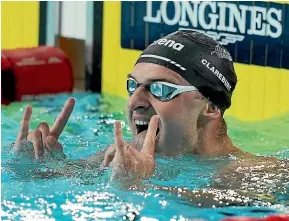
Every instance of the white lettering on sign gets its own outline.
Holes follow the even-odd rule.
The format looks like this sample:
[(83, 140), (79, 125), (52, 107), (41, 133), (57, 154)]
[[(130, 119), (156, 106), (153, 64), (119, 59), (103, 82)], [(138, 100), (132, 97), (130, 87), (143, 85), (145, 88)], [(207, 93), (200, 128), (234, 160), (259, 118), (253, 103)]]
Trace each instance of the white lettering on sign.
[[(243, 5), (238, 5), (234, 3), (218, 2), (211, 2), (207, 1), (201, 2), (193, 1), (189, 2), (185, 1), (161, 1), (159, 9), (153, 11), (153, 2), (149, 1), (146, 4), (146, 15), (144, 18), (144, 22), (157, 23), (163, 23), (167, 25), (179, 25), (179, 29), (185, 29), (190, 26), (197, 30), (198, 27), (204, 32), (217, 40), (216, 37), (221, 38), (220, 36), (222, 36), (224, 40), (220, 43), (226, 44), (244, 40), (244, 34), (262, 36), (268, 36), (272, 38), (277, 38), (281, 36), (282, 32), (282, 10), (270, 7), (251, 6)], [(173, 3), (174, 13), (173, 15), (168, 16), (168, 5)], [(250, 18), (250, 22), (245, 22)], [(227, 17), (229, 21), (225, 21)], [(226, 35), (230, 36), (229, 39)]]

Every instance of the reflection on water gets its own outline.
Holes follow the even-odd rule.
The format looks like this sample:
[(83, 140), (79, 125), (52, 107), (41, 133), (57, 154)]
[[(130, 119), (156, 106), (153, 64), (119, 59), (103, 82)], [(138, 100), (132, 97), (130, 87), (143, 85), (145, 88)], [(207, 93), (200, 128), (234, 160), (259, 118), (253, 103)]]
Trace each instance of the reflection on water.
[[(251, 123), (244, 123), (230, 117), (226, 118), (230, 135), (236, 145), (249, 152), (269, 156), (273, 155), (286, 161), (272, 165), (265, 161), (255, 162), (254, 167), (249, 167), (243, 159), (235, 160), (234, 156), (219, 158), (213, 158), (194, 156), (189, 156), (174, 158), (156, 158), (157, 164), (155, 176), (144, 184), (142, 189), (126, 191), (118, 189), (109, 181), (110, 169), (102, 169), (95, 166), (84, 168), (70, 161), (85, 158), (113, 143), (113, 124), (116, 119), (121, 119), (124, 126), (124, 135), (127, 140), (131, 139), (129, 129), (126, 123), (124, 107), (126, 101), (109, 97), (103, 98), (97, 94), (73, 94), (76, 98), (76, 107), (60, 139), (69, 160), (64, 162), (55, 161), (37, 162), (29, 160), (25, 156), (17, 157), (10, 152), (11, 144), (15, 139), (23, 111), (28, 102), (15, 103), (7, 107), (2, 107), (2, 211), (2, 217), (11, 220), (30, 220), (34, 219), (51, 220), (113, 220), (118, 219), (139, 220), (143, 217), (153, 217), (160, 220), (185, 220), (182, 218), (204, 218), (208, 220), (217, 220), (234, 215), (262, 216), (272, 213), (286, 211), (289, 207), (289, 174), (288, 170), (289, 146), (288, 128), (289, 115), (267, 121)], [(41, 121), (46, 121), (51, 125), (68, 96), (64, 95), (46, 97), (32, 103), (33, 109), (31, 128), (35, 128)]]

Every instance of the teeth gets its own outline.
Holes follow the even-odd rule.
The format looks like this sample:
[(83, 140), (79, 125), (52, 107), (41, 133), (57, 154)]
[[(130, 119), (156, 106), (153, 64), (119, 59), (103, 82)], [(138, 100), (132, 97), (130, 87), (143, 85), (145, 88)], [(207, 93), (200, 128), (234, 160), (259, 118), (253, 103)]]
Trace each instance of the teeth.
[(135, 120), (136, 125), (148, 125), (148, 122), (147, 121)]

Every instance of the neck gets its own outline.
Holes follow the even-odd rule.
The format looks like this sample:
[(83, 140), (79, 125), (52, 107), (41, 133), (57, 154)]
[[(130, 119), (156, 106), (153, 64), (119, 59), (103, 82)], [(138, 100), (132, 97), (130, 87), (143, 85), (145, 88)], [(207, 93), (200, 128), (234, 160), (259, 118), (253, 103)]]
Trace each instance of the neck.
[(235, 153), (241, 151), (240, 149), (234, 146), (230, 138), (227, 133), (226, 125), (222, 124), (222, 119), (216, 119), (218, 120), (214, 120), (210, 121), (201, 128), (198, 131), (198, 143), (194, 149), (193, 148), (193, 152), (194, 154), (205, 155), (214, 155), (218, 156), (225, 155), (232, 153)]

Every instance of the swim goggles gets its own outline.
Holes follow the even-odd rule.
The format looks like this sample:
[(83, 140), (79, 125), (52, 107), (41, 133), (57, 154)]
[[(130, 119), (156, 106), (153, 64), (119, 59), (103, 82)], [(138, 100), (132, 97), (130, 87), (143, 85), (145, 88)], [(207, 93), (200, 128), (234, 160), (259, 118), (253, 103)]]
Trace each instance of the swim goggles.
[(170, 100), (179, 94), (186, 92), (193, 91), (198, 91), (197, 87), (191, 86), (184, 86), (176, 85), (171, 83), (160, 81), (153, 82), (149, 84), (139, 84), (136, 80), (132, 78), (128, 78), (127, 81), (127, 90), (129, 94), (129, 96), (133, 96), (132, 95), (137, 88), (141, 86), (145, 88), (146, 88), (146, 90), (150, 91), (153, 96), (160, 101), (165, 102)]

